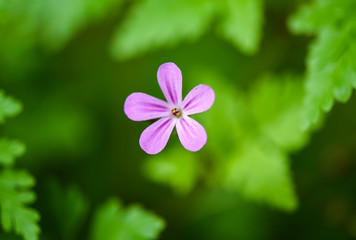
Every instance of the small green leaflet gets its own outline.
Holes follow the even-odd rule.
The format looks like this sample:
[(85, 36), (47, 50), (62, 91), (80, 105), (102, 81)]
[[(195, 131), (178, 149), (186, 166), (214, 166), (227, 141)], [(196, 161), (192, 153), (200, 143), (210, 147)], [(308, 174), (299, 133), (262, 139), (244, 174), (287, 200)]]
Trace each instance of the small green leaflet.
[(0, 165), (7, 166), (12, 166), (14, 162), (16, 157), (19, 157), (24, 154), (25, 150), (25, 145), (22, 143), (16, 140), (0, 139)]
[(90, 240), (117, 240), (121, 239), (132, 240), (150, 240), (157, 239), (160, 233), (165, 226), (165, 222), (159, 217), (138, 205), (131, 205), (124, 209), (122, 205), (117, 199), (111, 199), (106, 202), (96, 210), (91, 228)]
[(261, 38), (262, 33), (263, 19), (263, 0), (226, 0), (226, 4), (224, 6), (224, 18), (221, 24), (221, 30), (220, 34), (225, 38), (233, 43), (235, 46), (246, 54), (254, 54), (258, 49)]
[(20, 102), (16, 100), (9, 96), (6, 96), (4, 92), (0, 88), (0, 124), (1, 124), (5, 123), (5, 119), (9, 117), (13, 117), (17, 115), (22, 110), (22, 106)]

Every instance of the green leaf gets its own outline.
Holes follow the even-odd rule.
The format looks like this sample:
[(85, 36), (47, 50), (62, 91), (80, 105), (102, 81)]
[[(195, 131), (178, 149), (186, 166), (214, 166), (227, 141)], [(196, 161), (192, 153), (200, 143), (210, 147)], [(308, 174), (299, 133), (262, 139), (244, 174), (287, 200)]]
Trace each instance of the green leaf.
[(94, 216), (91, 229), (90, 240), (116, 240), (120, 239), (131, 240), (142, 240), (157, 239), (159, 234), (163, 229), (165, 225), (164, 221), (161, 218), (137, 205), (131, 205), (126, 209), (124, 209), (119, 201), (115, 199), (111, 199), (98, 208)]
[(292, 31), (299, 33), (311, 34), (316, 35), (316, 39), (311, 45), (307, 60), (307, 70), (305, 86), (306, 92), (304, 103), (304, 120), (302, 123), (302, 128), (307, 129), (319, 120), (322, 112), (330, 111), (333, 105), (335, 99), (341, 102), (347, 102), (352, 93), (352, 89), (356, 87), (356, 64), (354, 60), (356, 57), (356, 16), (352, 10), (356, 8), (356, 2), (352, 0), (339, 1), (333, 0), (327, 1), (317, 1), (300, 9), (291, 19), (289, 24)]
[(185, 194), (191, 191), (195, 184), (199, 175), (200, 165), (195, 153), (187, 151), (181, 147), (176, 147), (165, 151), (160, 154), (155, 156), (151, 156), (145, 163), (145, 172), (148, 177), (154, 181), (159, 183), (168, 185), (174, 189), (177, 194)]
[(200, 37), (209, 28), (214, 17), (220, 15), (222, 22), (220, 26), (219, 33), (244, 53), (251, 54), (255, 53), (258, 49), (261, 38), (263, 21), (263, 8), (262, 0), (226, 0), (222, 1), (204, 0), (193, 1), (185, 0), (158, 0), (154, 1), (146, 0), (142, 0), (137, 2), (122, 24), (118, 28), (114, 36), (111, 48), (112, 55), (118, 59), (124, 60), (141, 54), (145, 52), (155, 50), (162, 47), (170, 47), (184, 41), (193, 41)]
[(231, 152), (231, 150), (235, 148), (237, 143), (240, 142), (247, 132), (254, 127), (253, 123), (248, 113), (244, 93), (235, 87), (237, 86), (228, 83), (225, 79), (218, 76), (214, 73), (207, 71), (198, 73), (192, 78), (205, 79), (204, 83), (207, 84), (213, 88), (216, 96), (213, 106), (208, 111), (203, 113), (205, 117), (203, 118), (201, 122), (206, 129), (209, 137), (207, 144), (211, 150), (211, 154), (217, 155), (217, 156), (223, 163), (227, 154)]
[(5, 94), (1, 89), (0, 92), (0, 124), (4, 123), (6, 118), (16, 116), (22, 110), (22, 106), (20, 102), (16, 100), (11, 97), (5, 95)]
[(269, 203), (274, 206), (287, 210), (294, 210), (297, 206), (297, 201), (291, 180), (287, 152), (301, 148), (306, 142), (308, 135), (299, 128), (302, 114), (302, 101), (303, 95), (302, 82), (300, 78), (286, 75), (277, 77), (270, 76), (266, 76), (258, 80), (254, 87), (251, 88), (246, 99), (246, 106), (243, 110), (253, 124), (253, 126), (245, 121), (241, 127), (249, 128), (249, 133), (244, 134), (243, 138), (229, 157), (229, 162), (226, 166), (227, 177), (224, 184), (229, 188), (238, 189), (241, 194), (246, 198)]
[(191, 41), (197, 39), (206, 31), (210, 24), (216, 10), (217, 5), (217, 1), (209, 0), (201, 0), (195, 1), (183, 0), (179, 1), (175, 0), (142, 0), (137, 2), (135, 6), (115, 33), (111, 48), (112, 55), (119, 59), (126, 59), (140, 54), (149, 50), (154, 50), (161, 47), (173, 46), (182, 41)]
[(225, 7), (223, 11), (223, 21), (220, 27), (220, 34), (228, 40), (232, 42), (235, 46), (243, 52), (247, 54), (251, 54), (255, 53), (258, 49), (261, 38), (262, 33), (263, 19), (263, 4), (262, 0), (226, 0)]
[(285, 75), (274, 77), (271, 75), (267, 75), (258, 80), (257, 84), (251, 89), (248, 98), (248, 107), (252, 114), (262, 133), (272, 140), (274, 144), (278, 145), (281, 149), (289, 151), (299, 149), (306, 143), (308, 134), (300, 129), (300, 125), (302, 121), (303, 107), (302, 102), (304, 95), (302, 83), (302, 78), (291, 75)]
[(301, 148), (307, 141), (308, 133), (301, 131), (299, 126), (302, 118), (302, 107), (303, 91), (301, 78), (287, 75), (283, 76), (266, 76), (257, 80), (251, 89), (246, 94), (238, 90), (235, 86), (227, 84), (224, 79), (216, 78), (211, 72), (206, 75), (200, 74), (201, 78), (214, 80), (209, 83), (214, 90), (217, 97), (212, 109), (205, 113), (207, 121), (204, 125), (209, 135), (209, 144), (212, 149), (214, 170), (213, 177), (215, 184), (223, 185), (229, 190), (237, 192), (246, 199), (266, 203), (275, 207), (288, 211), (294, 210), (298, 205), (290, 175), (288, 153)]
[(15, 158), (23, 155), (25, 151), (25, 145), (22, 143), (16, 140), (2, 139), (0, 139), (0, 164), (1, 164), (5, 166), (9, 166), (13, 165)]
[(229, 189), (238, 189), (241, 194), (246, 198), (256, 200), (254, 201), (266, 202), (274, 206), (287, 210), (294, 210), (297, 205), (297, 200), (294, 191), (293, 184), (291, 180), (288, 160), (287, 156), (267, 139), (262, 136), (257, 136), (250, 139), (245, 139), (236, 152), (231, 155), (227, 168), (225, 183), (225, 186)]
[(7, 169), (0, 172), (0, 196), (1, 218), (2, 225), (5, 232), (9, 232), (13, 230), (19, 235), (23, 236), (24, 240), (37, 240), (40, 230), (38, 223), (40, 217), (37, 211), (26, 206), (35, 200), (35, 195), (29, 188), (33, 186), (35, 182), (34, 178), (25, 171)]

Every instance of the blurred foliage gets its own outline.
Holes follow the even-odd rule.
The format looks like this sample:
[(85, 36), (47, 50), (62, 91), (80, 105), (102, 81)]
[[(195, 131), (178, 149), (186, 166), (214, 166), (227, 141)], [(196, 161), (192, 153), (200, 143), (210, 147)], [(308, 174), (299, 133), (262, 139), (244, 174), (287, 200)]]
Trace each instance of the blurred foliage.
[(212, 18), (217, 6), (217, 1), (210, 0), (206, 1), (199, 0), (194, 2), (186, 0), (179, 1), (171, 0), (160, 0), (156, 1), (144, 0), (138, 2), (130, 14), (119, 28), (114, 38), (113, 42), (112, 51), (114, 55), (120, 58), (128, 58), (152, 48), (157, 48), (163, 46), (176, 44), (182, 40), (193, 40), (202, 35), (203, 31), (207, 29), (208, 25)]
[(246, 101), (242, 100), (240, 104), (242, 110), (239, 114), (239, 106), (233, 106), (235, 117), (243, 120), (234, 122), (238, 124), (232, 128), (239, 130), (243, 136), (236, 136), (235, 145), (231, 148), (224, 174), (226, 178), (223, 183), (229, 188), (233, 188), (239, 191), (245, 196), (252, 199), (265, 201), (272, 204), (285, 209), (291, 210), (296, 208), (296, 199), (290, 177), (289, 162), (287, 153), (291, 151), (300, 148), (305, 142), (306, 138), (306, 134), (301, 131), (298, 124), (300, 117), (301, 109), (302, 91), (300, 78), (287, 76), (283, 77), (274, 77), (268, 76), (262, 78), (250, 91)]
[[(101, 0), (56, 1), (52, 0), (0, 0), (0, 87), (20, 99), (24, 105), (0, 90), (0, 122), (1, 126), (0, 153), (0, 206), (1, 224), (0, 239), (103, 240), (185, 239), (224, 240), (247, 239), (348, 239), (356, 237), (355, 179), (356, 161), (356, 98), (351, 93), (356, 84), (356, 34), (355, 1), (317, 0), (272, 1), (252, 0), (154, 0)], [(201, 151), (194, 153), (184, 150), (174, 132), (165, 150), (157, 156), (147, 156), (140, 150), (138, 142), (140, 132), (151, 123), (130, 122), (123, 113), (123, 104), (129, 93), (141, 91), (163, 98), (154, 76), (161, 63), (174, 61), (182, 69), (184, 94), (198, 84), (209, 84), (214, 90), (217, 98), (210, 111), (192, 116), (207, 129), (208, 142)], [(156, 213), (150, 211), (132, 202), (139, 202)], [(120, 199), (129, 205), (124, 208)]]
[(160, 0), (156, 1), (144, 0), (137, 3), (127, 18), (119, 28), (116, 33), (113, 41), (112, 50), (113, 55), (119, 59), (126, 59), (147, 51), (165, 46), (173, 46), (182, 41), (191, 41), (195, 40), (207, 31), (213, 20), (216, 15), (222, 15), (222, 23), (218, 32), (222, 36), (230, 41), (239, 49), (246, 53), (251, 54), (256, 52), (260, 43), (263, 14), (262, 0), (225, 0), (221, 1), (207, 0), (190, 1), (188, 0)]
[(201, 166), (200, 165), (199, 159), (196, 158), (196, 154), (186, 151), (181, 148), (175, 147), (157, 156), (152, 157), (147, 160), (145, 166), (145, 172), (149, 178), (159, 183), (163, 184), (167, 184), (171, 186), (178, 194), (186, 194), (191, 191), (194, 185), (198, 178)]
[[(54, 213), (53, 215), (56, 221), (56, 225), (60, 230), (62, 239), (78, 239), (78, 234), (80, 230), (83, 226), (88, 215), (89, 211), (89, 204), (88, 200), (84, 197), (81, 191), (78, 186), (72, 185), (65, 189), (59, 185), (59, 183), (55, 181), (51, 181), (49, 184), (50, 208)], [(67, 221), (63, 221), (64, 218)]]
[[(61, 1), (49, 0), (37, 0), (27, 1), (17, 0), (11, 1), (1, 0), (0, 5), (0, 43), (3, 47), (0, 53), (0, 61), (8, 70), (12, 75), (18, 68), (32, 68), (36, 63), (40, 61), (40, 57), (36, 53), (38, 48), (45, 52), (57, 51), (63, 48), (68, 41), (79, 31), (83, 29), (89, 22), (97, 21), (107, 15), (109, 11), (120, 6), (122, 0), (105, 0), (101, 1), (93, 0)], [(23, 58), (20, 62), (16, 60)]]
[(350, 97), (352, 92), (352, 88), (356, 88), (356, 65), (355, 61), (356, 53), (356, 16), (350, 9), (356, 9), (356, 2), (352, 0), (346, 0), (341, 2), (336, 0), (330, 0), (326, 1), (318, 0), (301, 8), (290, 20), (290, 27), (294, 33), (302, 33), (312, 35), (316, 35), (316, 39), (312, 44), (306, 61), (307, 65), (306, 82), (305, 81), (306, 94), (304, 102), (305, 112), (305, 119), (302, 126), (306, 130), (312, 123), (316, 123), (319, 119), (320, 111), (330, 111), (333, 105), (335, 99), (342, 102), (346, 102)]

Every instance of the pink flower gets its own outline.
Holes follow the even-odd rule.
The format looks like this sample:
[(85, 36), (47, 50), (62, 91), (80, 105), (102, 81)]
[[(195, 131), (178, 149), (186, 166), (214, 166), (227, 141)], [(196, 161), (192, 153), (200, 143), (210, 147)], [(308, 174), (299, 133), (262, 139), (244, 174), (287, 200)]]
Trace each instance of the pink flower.
[(167, 101), (164, 101), (143, 93), (133, 93), (127, 97), (124, 106), (125, 113), (131, 120), (140, 121), (161, 118), (145, 129), (142, 133), (139, 142), (142, 149), (149, 154), (156, 154), (162, 151), (166, 145), (174, 127), (176, 128), (180, 141), (187, 150), (195, 152), (201, 149), (205, 144), (207, 140), (207, 135), (203, 126), (193, 119), (188, 116), (190, 115), (206, 111), (211, 107), (214, 101), (215, 97), (214, 91), (208, 86), (202, 84), (197, 86), (189, 92), (182, 102), (182, 75), (180, 69), (173, 63), (165, 63), (160, 66), (157, 73), (158, 83)]

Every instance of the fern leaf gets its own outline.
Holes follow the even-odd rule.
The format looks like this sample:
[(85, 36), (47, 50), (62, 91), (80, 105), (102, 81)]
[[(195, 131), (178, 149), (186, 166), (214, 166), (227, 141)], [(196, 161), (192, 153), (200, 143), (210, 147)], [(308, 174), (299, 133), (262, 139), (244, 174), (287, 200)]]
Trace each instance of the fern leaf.
[(13, 230), (18, 234), (23, 236), (24, 240), (37, 240), (40, 229), (37, 223), (40, 219), (38, 212), (26, 206), (35, 200), (35, 196), (33, 192), (28, 189), (35, 184), (34, 178), (25, 171), (7, 169), (0, 172), (0, 195), (1, 217), (2, 225), (6, 233)]
[(319, 120), (322, 112), (326, 112), (330, 111), (335, 100), (342, 102), (347, 102), (352, 93), (352, 89), (356, 87), (356, 64), (354, 59), (356, 58), (356, 15), (353, 13), (356, 8), (356, 2), (352, 0), (339, 1), (335, 0), (331, 0), (323, 1), (319, 0), (310, 5), (303, 6), (291, 19), (289, 24), (292, 31), (296, 33), (304, 33), (310, 35), (316, 35), (316, 39), (312, 44), (307, 59), (307, 69), (305, 86), (306, 92), (304, 103), (304, 120), (302, 124), (302, 129), (307, 129)]

